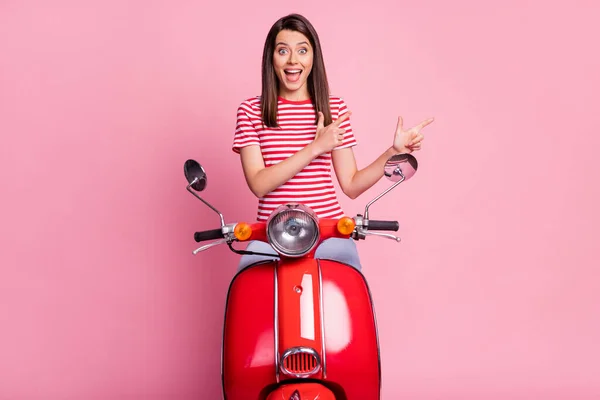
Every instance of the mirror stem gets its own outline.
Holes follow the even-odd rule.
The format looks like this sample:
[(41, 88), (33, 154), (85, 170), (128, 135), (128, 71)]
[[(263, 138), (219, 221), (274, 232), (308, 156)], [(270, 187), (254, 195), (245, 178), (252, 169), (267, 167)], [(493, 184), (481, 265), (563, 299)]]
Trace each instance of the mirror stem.
[(191, 186), (197, 182), (199, 178), (195, 178), (186, 188), (188, 191), (214, 211), (219, 215), (221, 224), (221, 227), (225, 226), (224, 219), (223, 215), (216, 209), (211, 205), (196, 194), (191, 188)]
[(369, 207), (383, 196), (393, 189), (405, 180), (405, 176), (403, 175), (401, 170), (399, 168), (394, 172), (396, 172), (402, 176), (401, 180), (397, 182), (382, 193), (368, 203), (365, 208), (364, 219), (368, 221), (369, 219)]

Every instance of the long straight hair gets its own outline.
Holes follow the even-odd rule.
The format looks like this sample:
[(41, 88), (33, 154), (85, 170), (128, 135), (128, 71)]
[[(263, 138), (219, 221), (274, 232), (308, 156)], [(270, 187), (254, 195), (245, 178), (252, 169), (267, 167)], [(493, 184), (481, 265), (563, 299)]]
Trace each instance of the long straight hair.
[(262, 78), (261, 115), (263, 123), (268, 127), (277, 127), (277, 112), (279, 89), (280, 84), (273, 65), (273, 60), (276, 38), (279, 32), (283, 30), (297, 31), (308, 38), (313, 49), (313, 66), (307, 80), (308, 91), (315, 111), (315, 125), (318, 120), (318, 112), (322, 112), (324, 116), (324, 124), (328, 126), (332, 121), (329, 99), (329, 87), (319, 37), (314, 27), (306, 18), (298, 14), (290, 14), (278, 20), (271, 28), (267, 36), (264, 47), (262, 61)]

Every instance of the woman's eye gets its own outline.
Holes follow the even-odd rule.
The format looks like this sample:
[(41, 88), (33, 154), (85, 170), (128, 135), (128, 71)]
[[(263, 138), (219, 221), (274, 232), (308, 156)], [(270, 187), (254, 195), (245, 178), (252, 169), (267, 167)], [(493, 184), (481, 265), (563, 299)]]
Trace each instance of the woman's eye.
[(305, 49), (300, 49), (299, 52), (301, 54), (306, 54), (307, 52), (307, 50)]
[(278, 52), (281, 56), (282, 55), (286, 54), (287, 50), (283, 48), (282, 48), (278, 50)]

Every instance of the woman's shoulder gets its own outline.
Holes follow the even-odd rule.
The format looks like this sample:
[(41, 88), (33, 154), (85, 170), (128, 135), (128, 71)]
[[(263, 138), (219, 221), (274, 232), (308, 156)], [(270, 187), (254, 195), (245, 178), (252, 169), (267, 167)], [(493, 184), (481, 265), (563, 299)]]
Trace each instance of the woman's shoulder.
[(238, 118), (260, 118), (261, 113), (260, 104), (260, 96), (256, 96), (245, 99), (239, 105), (237, 109), (237, 114)]
[(332, 112), (336, 115), (340, 115), (344, 113), (348, 110), (348, 107), (343, 98), (339, 96), (334, 95), (330, 95), (330, 107)]
[(244, 106), (248, 108), (255, 109), (260, 109), (260, 106), (261, 96), (259, 95), (251, 97), (245, 99), (240, 103), (240, 107)]
[(330, 104), (333, 105), (340, 106), (345, 104), (345, 103), (344, 99), (340, 96), (334, 95), (332, 94), (328, 97), (330, 97)]

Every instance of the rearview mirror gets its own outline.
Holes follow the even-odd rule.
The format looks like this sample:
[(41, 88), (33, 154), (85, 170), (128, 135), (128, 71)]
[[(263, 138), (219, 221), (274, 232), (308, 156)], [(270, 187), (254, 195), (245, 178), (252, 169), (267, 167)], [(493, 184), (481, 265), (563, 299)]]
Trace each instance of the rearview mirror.
[(384, 169), (384, 176), (389, 180), (393, 182), (405, 181), (411, 178), (416, 172), (418, 167), (418, 163), (415, 157), (407, 153), (403, 153), (401, 154), (397, 154), (389, 158), (386, 163)]
[(364, 216), (367, 221), (369, 218), (369, 207), (383, 196), (401, 183), (411, 178), (416, 172), (418, 165), (416, 158), (410, 154), (406, 153), (401, 153), (393, 156), (388, 159), (384, 167), (384, 176), (389, 180), (396, 183), (394, 184), (372, 200), (366, 205)]
[(200, 164), (196, 161), (192, 159), (188, 159), (184, 164), (184, 173), (187, 180), (191, 187), (195, 190), (199, 192), (203, 191), (206, 187), (207, 181), (206, 173)]

